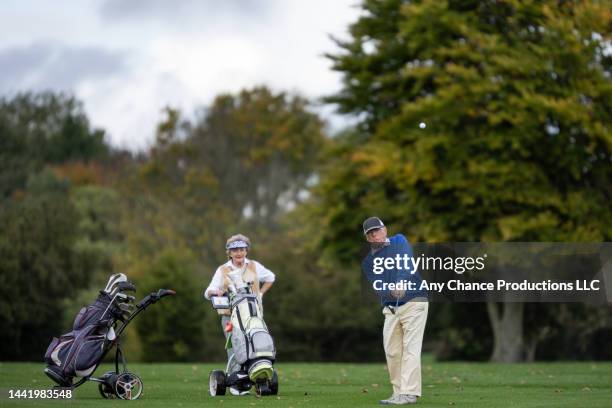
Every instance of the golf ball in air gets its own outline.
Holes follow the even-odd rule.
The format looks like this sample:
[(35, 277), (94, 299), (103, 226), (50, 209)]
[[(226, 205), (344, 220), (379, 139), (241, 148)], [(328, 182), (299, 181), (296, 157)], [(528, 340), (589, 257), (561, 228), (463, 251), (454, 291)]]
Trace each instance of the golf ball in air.
[(421, 129), (425, 129), (426, 127), (426, 123), (424, 122), (420, 122), (419, 127)]

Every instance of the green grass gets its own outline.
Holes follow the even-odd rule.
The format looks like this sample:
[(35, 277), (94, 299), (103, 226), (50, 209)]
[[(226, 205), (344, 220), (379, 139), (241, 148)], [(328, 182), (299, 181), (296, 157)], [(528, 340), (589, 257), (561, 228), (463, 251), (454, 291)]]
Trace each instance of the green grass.
[[(0, 407), (29, 406), (113, 407), (129, 405), (136, 407), (265, 407), (348, 407), (352, 408), (377, 406), (379, 400), (390, 395), (391, 391), (385, 366), (381, 364), (335, 364), (279, 363), (280, 391), (278, 396), (260, 398), (251, 397), (209, 397), (208, 392), (208, 371), (221, 365), (201, 364), (132, 364), (129, 369), (141, 376), (145, 386), (142, 399), (131, 402), (101, 399), (96, 384), (88, 382), (75, 391), (75, 399), (67, 401), (31, 400), (7, 400), (7, 389), (46, 389), (51, 383), (42, 372), (43, 364), (29, 363), (0, 363)], [(590, 407), (612, 408), (612, 363), (547, 363), (506, 365), (485, 363), (437, 363), (426, 357), (423, 366), (423, 397), (417, 406), (426, 407)], [(109, 367), (103, 366), (96, 372), (101, 375)]]

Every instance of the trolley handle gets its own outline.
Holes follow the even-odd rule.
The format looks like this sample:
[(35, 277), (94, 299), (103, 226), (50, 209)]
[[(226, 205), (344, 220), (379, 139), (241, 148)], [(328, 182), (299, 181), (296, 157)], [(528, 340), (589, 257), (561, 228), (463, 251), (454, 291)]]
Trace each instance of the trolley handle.
[(167, 289), (160, 289), (156, 292), (152, 292), (140, 301), (137, 305), (137, 309), (145, 308), (151, 304), (155, 303), (164, 297), (168, 296), (172, 296), (176, 294), (175, 290)]

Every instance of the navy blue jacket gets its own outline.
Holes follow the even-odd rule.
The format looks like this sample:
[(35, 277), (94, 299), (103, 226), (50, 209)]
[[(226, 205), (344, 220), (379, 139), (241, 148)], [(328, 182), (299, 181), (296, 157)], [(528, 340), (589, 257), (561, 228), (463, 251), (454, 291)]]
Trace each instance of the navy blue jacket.
[[(413, 256), (413, 250), (406, 238), (401, 233), (389, 238), (389, 244), (374, 252), (370, 251), (366, 257), (362, 260), (362, 269), (368, 281), (373, 284), (377, 280), (388, 283), (395, 283), (403, 280), (413, 282), (415, 290), (411, 291), (407, 290), (404, 296), (399, 299), (392, 297), (389, 290), (376, 290), (382, 305), (395, 305), (402, 304), (416, 297), (427, 297), (427, 291), (419, 289), (422, 279), (418, 271), (412, 274), (412, 261), (408, 261), (408, 268), (403, 268), (404, 264), (403, 259), (405, 253), (411, 259)], [(399, 270), (396, 265), (391, 269), (384, 269), (383, 273), (378, 274), (374, 273), (374, 258), (391, 258), (395, 259), (398, 253), (402, 259)], [(379, 282), (378, 286), (381, 286)]]

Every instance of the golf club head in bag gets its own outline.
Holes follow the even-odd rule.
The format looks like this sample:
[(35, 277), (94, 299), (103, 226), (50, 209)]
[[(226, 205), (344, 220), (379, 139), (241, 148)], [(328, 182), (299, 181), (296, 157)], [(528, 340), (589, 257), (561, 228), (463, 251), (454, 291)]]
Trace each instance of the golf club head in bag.
[(105, 293), (112, 297), (121, 292), (126, 291), (132, 291), (132, 292), (136, 290), (135, 286), (128, 280), (126, 275), (122, 273), (118, 273), (112, 275), (109, 279), (105, 288), (103, 291)]

